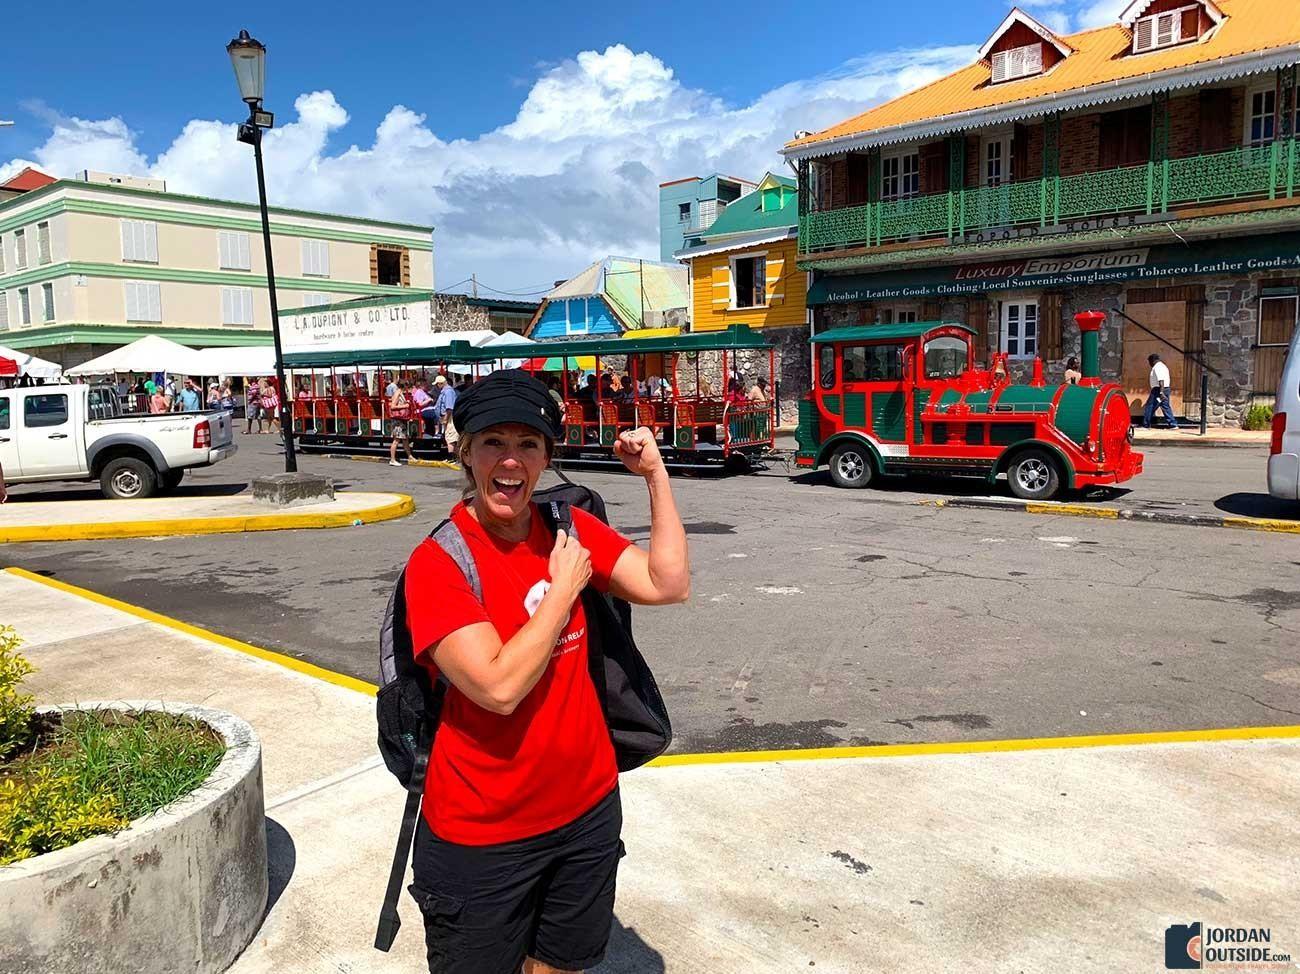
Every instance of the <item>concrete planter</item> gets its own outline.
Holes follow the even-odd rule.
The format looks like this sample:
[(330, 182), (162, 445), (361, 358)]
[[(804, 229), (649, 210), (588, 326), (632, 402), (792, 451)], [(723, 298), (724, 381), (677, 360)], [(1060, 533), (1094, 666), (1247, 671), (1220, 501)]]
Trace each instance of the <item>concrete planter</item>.
[(268, 880), (260, 742), (249, 724), (227, 713), (196, 706), (118, 701), (49, 708), (44, 711), (103, 709), (157, 710), (186, 715), (205, 723), (224, 739), (227, 751), (213, 774), (194, 791), (114, 836), (99, 836), (61, 850), (0, 868), (0, 966), (6, 974), (216, 974), (230, 966), (256, 933), (267, 902)]

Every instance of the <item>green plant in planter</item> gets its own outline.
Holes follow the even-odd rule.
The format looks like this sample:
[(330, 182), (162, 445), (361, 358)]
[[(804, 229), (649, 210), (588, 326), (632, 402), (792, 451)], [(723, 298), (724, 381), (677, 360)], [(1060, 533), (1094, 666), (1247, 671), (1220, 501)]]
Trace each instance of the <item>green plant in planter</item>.
[(1273, 406), (1265, 404), (1256, 404), (1251, 406), (1243, 419), (1242, 424), (1243, 429), (1256, 431), (1270, 429), (1273, 417)]
[(117, 796), (104, 787), (87, 796), (75, 777), (52, 767), (41, 767), (20, 777), (8, 777), (0, 781), (0, 866), (69, 846), (90, 837), (121, 830), (129, 824), (129, 819), (121, 813), (121, 804)]
[(0, 762), (26, 740), (29, 734), (32, 714), (32, 696), (19, 692), (19, 687), (25, 677), (34, 671), (34, 667), (17, 651), (23, 640), (11, 627), (0, 625)]

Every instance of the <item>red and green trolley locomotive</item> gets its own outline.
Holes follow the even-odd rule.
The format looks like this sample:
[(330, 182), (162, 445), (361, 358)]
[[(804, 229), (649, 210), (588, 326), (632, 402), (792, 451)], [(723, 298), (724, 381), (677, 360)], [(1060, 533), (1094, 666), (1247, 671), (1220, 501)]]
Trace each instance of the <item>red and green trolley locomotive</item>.
[(815, 388), (800, 404), (796, 464), (806, 467), (829, 465), (832, 480), (840, 487), (865, 487), (877, 477), (917, 471), (984, 476), (991, 484), (1004, 472), (1014, 495), (1029, 500), (1048, 500), (1063, 490), (1123, 482), (1142, 472), (1143, 456), (1132, 449), (1129, 407), (1121, 387), (1099, 380), (1097, 331), (1105, 316), (1099, 311), (1075, 315), (1082, 332), (1082, 379), (1077, 385), (1044, 383), (1041, 360), (1034, 359), (1032, 380), (1026, 385), (1009, 382), (1005, 355), (994, 355), (990, 369), (975, 368), (972, 328), (957, 323), (916, 323), (846, 327), (821, 332), (813, 337)]

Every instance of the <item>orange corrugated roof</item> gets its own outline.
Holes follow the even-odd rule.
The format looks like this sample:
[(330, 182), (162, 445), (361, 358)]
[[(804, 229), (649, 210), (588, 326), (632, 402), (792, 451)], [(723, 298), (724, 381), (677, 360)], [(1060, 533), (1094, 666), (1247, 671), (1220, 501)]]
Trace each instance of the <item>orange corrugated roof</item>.
[(0, 185), (0, 189), (22, 191), (28, 191), (36, 189), (57, 181), (55, 178), (31, 167), (26, 167), (12, 178)]
[(1227, 18), (1200, 41), (1139, 55), (1131, 55), (1132, 35), (1118, 23), (1061, 37), (1076, 51), (1043, 75), (991, 85), (988, 63), (976, 62), (932, 83), (822, 131), (787, 143), (788, 149), (928, 120), (1057, 94), (1256, 52), (1300, 44), (1300, 23), (1296, 0), (1222, 0), (1217, 4)]

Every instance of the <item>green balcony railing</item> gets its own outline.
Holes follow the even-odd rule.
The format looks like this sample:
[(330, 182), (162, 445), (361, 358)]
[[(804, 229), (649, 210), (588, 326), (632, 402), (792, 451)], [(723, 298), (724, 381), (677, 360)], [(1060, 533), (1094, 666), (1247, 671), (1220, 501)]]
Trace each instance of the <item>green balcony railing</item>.
[(1295, 137), (1264, 146), (1155, 162), (1091, 173), (1051, 177), (808, 213), (800, 217), (799, 248), (802, 254), (852, 247), (869, 247), (909, 240), (944, 239), (951, 241), (973, 232), (1035, 225), (1045, 227), (1096, 216), (1131, 213), (1160, 214), (1176, 207), (1241, 200), (1290, 199), (1300, 193), (1300, 145)]

